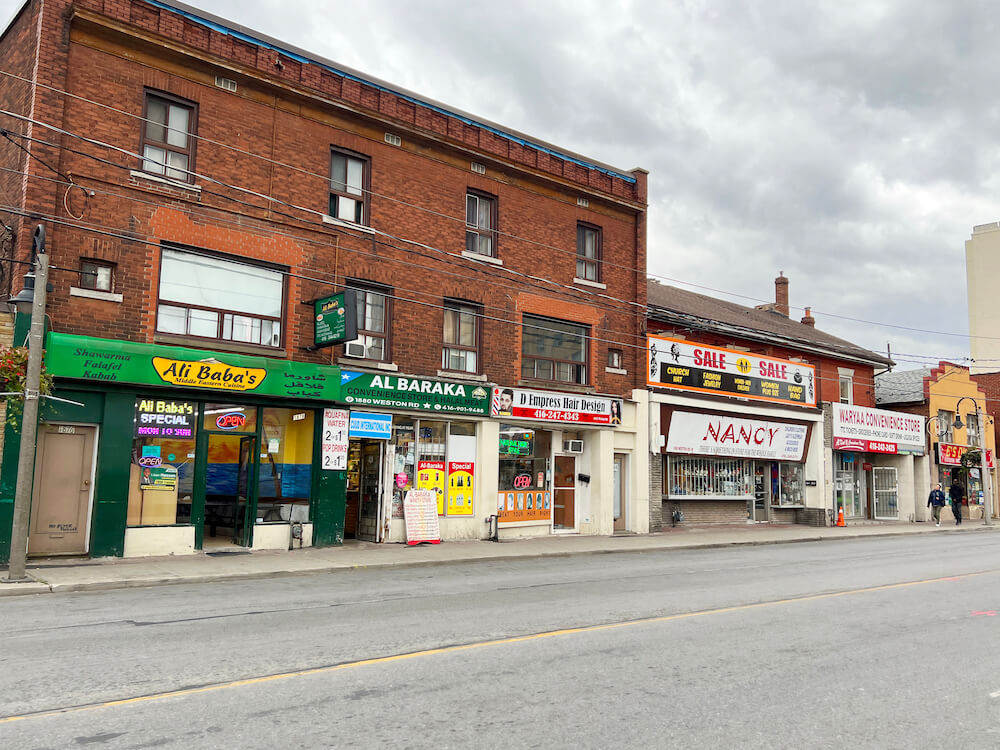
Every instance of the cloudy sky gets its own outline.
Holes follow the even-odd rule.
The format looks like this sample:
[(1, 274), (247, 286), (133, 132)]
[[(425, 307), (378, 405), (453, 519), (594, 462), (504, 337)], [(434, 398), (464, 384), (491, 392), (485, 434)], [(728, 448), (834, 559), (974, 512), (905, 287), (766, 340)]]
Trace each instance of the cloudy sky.
[[(516, 0), (511, 2), (280, 0), (188, 0), (194, 5), (393, 83), (620, 168), (643, 167), (650, 171), (649, 272), (654, 277), (749, 304), (773, 300), (773, 279), (781, 269), (789, 277), (793, 307), (811, 306), (820, 328), (881, 352), (889, 342), (900, 365), (968, 355), (964, 246), (973, 225), (998, 220), (1000, 106), (992, 82), (1000, 68), (999, 19), (993, 4), (974, 0), (803, 3), (799, 0), (635, 0)], [(0, 0), (0, 16), (8, 19), (19, 2)]]

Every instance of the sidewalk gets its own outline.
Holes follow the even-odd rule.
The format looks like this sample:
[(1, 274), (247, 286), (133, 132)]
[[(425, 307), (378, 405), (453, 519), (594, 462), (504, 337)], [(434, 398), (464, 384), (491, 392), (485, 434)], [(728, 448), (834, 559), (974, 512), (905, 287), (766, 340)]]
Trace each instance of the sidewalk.
[(928, 523), (886, 523), (823, 528), (766, 524), (754, 525), (698, 526), (684, 525), (653, 534), (604, 537), (582, 536), (552, 536), (495, 543), (478, 540), (427, 545), (375, 544), (348, 540), (343, 546), (284, 551), (237, 552), (211, 555), (201, 554), (152, 558), (54, 559), (29, 561), (28, 572), (33, 582), (14, 584), (0, 583), (0, 597), (6, 596), (263, 578), (378, 567), (405, 566), (610, 553), (638, 552), (821, 541), (886, 536), (943, 533), (986, 533), (1000, 529), (967, 522), (960, 526), (948, 525), (938, 528)]

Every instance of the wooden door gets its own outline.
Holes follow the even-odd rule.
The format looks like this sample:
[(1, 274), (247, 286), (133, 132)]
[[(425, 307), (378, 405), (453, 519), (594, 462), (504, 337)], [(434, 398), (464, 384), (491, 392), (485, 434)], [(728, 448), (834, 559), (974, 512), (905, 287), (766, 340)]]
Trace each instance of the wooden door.
[(626, 497), (627, 478), (626, 473), (626, 454), (615, 454), (614, 458), (613, 493), (614, 531), (627, 531), (626, 510), (627, 506)]
[(574, 456), (556, 456), (553, 495), (553, 529), (574, 529), (576, 525), (575, 516), (576, 460)]
[(88, 525), (93, 475), (96, 426), (53, 424), (39, 425), (34, 487), (29, 533), (28, 553), (35, 556), (84, 554), (88, 551), (89, 530)]

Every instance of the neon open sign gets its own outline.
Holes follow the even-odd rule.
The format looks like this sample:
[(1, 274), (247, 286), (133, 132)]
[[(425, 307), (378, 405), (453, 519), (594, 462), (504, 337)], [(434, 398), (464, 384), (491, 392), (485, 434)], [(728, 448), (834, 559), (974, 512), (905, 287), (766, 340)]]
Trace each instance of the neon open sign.
[(524, 489), (530, 487), (532, 483), (532, 477), (528, 474), (523, 474), (515, 477), (513, 483), (515, 489)]
[(235, 430), (244, 427), (246, 420), (246, 415), (240, 412), (231, 412), (219, 415), (216, 419), (216, 426), (222, 430)]

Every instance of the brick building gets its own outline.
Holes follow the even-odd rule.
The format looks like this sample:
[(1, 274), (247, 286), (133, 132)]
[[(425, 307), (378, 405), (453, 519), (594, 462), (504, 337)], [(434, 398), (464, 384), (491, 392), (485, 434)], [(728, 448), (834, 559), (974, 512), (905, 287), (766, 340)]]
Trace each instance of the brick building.
[[(1, 37), (0, 124), (11, 136), (0, 143), (0, 189), (14, 216), (16, 257), (28, 258), (34, 224), (46, 224), (52, 271), (46, 360), (60, 396), (81, 404), (48, 405), (39, 439), (29, 552), (110, 555), (185, 552), (220, 544), (259, 547), (339, 543), (346, 535), (379, 541), (404, 539), (403, 500), (408, 489), (435, 490), (442, 538), (479, 538), (486, 534), (485, 516), (500, 513), (500, 535), (647, 529), (645, 384), (642, 352), (645, 301), (646, 172), (617, 169), (393, 86), (188, 6), (137, 0), (27, 1)], [(317, 317), (342, 315), (346, 306), (357, 313), (357, 338), (316, 349)], [(17, 434), (9, 435), (0, 490), (0, 538), (7, 538), (15, 479)], [(342, 440), (329, 440), (343, 418), (352, 426)]]
[(800, 321), (789, 318), (789, 280), (783, 274), (775, 279), (775, 302), (751, 308), (650, 281), (648, 289), (649, 319), (648, 365), (651, 445), (660, 447), (650, 458), (650, 528), (670, 523), (675, 510), (694, 522), (772, 521), (824, 525), (842, 509), (848, 518), (910, 519), (913, 511), (914, 456), (923, 453), (922, 426), (902, 425), (909, 417), (875, 409), (874, 372), (891, 364), (890, 359), (818, 330), (808, 308)]

